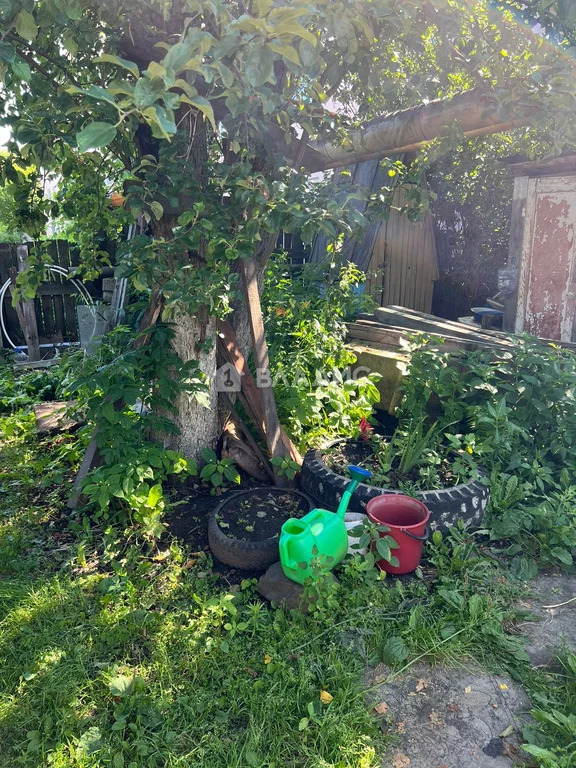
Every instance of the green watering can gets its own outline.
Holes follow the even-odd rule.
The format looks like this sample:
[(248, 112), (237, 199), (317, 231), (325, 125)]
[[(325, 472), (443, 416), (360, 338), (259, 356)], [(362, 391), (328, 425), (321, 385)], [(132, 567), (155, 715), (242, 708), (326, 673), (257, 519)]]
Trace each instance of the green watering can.
[[(345, 525), (344, 518), (352, 495), (360, 483), (372, 476), (368, 470), (351, 465), (347, 468), (352, 479), (344, 492), (336, 513), (316, 508), (300, 519), (291, 518), (283, 524), (279, 542), (280, 560), (284, 574), (290, 579), (301, 584), (311, 577), (315, 578), (319, 572), (331, 571), (345, 556), (348, 549), (348, 533)], [(316, 567), (310, 566), (313, 561)]]

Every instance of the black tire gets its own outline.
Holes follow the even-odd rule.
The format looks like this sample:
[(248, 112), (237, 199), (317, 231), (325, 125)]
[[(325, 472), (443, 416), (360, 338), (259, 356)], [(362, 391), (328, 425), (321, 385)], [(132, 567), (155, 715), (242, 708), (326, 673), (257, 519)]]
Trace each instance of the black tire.
[[(469, 526), (476, 527), (481, 523), (489, 496), (489, 487), (481, 482), (485, 474), (480, 471), (480, 478), (446, 489), (422, 492), (415, 495), (430, 509), (430, 528), (445, 533), (460, 519)], [(325, 464), (322, 450), (312, 449), (305, 456), (300, 479), (301, 488), (320, 506), (334, 512), (350, 479), (336, 473)], [(381, 495), (399, 493), (388, 489), (361, 484), (351, 498), (348, 511), (366, 514), (366, 506), (369, 500)], [(334, 440), (325, 447), (326, 449), (342, 440)]]
[[(220, 527), (217, 520), (217, 516), (224, 505), (228, 504), (233, 498), (252, 493), (255, 489), (247, 491), (241, 491), (227, 496), (218, 506), (211, 515), (208, 524), (208, 539), (211, 551), (218, 560), (239, 570), (264, 570), (279, 560), (278, 536), (259, 541), (245, 541), (229, 537)], [(265, 491), (278, 491), (284, 494), (289, 493), (300, 497), (306, 504), (309, 512), (314, 508), (314, 504), (308, 495), (299, 491), (267, 487)]]

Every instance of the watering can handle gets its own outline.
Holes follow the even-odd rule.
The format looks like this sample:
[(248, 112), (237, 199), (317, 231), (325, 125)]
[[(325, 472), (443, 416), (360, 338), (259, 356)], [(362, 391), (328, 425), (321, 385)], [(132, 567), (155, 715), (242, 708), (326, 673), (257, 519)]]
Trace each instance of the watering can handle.
[(423, 536), (418, 536), (408, 531), (404, 528), (400, 528), (401, 532), (413, 539), (423, 542), (429, 540), (431, 533), (430, 528), (427, 524), (425, 530)]
[(289, 568), (296, 568), (297, 566), (294, 560), (290, 557), (288, 549), (288, 540), (281, 536), (279, 542), (279, 546), (280, 558), (281, 562)]
[(340, 501), (336, 514), (343, 519), (347, 510), (351, 497), (361, 482), (365, 481), (373, 475), (369, 470), (353, 465), (349, 465), (348, 468), (351, 478), (351, 480), (344, 492)]

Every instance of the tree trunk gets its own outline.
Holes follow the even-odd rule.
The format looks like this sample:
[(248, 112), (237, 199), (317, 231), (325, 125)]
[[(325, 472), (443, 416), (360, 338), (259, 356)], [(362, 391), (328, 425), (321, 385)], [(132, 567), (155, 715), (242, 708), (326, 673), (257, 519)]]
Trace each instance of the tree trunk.
[[(175, 403), (176, 413), (171, 418), (181, 434), (167, 436), (164, 441), (166, 447), (181, 451), (186, 457), (196, 460), (200, 458), (201, 449), (205, 447), (214, 448), (220, 436), (222, 428), (218, 406), (218, 394), (215, 389), (216, 359), (216, 318), (210, 318), (206, 321), (195, 316), (179, 312), (174, 319), (175, 336), (171, 346), (183, 361), (196, 360), (208, 380), (210, 405), (209, 409), (185, 392), (180, 392)], [(198, 351), (198, 344), (204, 338), (214, 342), (208, 352)]]

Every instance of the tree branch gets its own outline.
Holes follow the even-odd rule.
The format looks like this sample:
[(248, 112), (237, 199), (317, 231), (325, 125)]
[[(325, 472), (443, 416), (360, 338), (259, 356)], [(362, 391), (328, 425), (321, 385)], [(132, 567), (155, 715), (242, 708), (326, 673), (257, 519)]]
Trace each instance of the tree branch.
[[(336, 145), (330, 141), (313, 141), (308, 144), (302, 158), (302, 165), (312, 172), (326, 170), (415, 150), (423, 143), (444, 135), (447, 127), (455, 123), (459, 124), (465, 136), (472, 137), (507, 131), (528, 122), (529, 114), (520, 112), (510, 120), (504, 120), (497, 115), (492, 95), (473, 88), (450, 99), (441, 99), (381, 116), (362, 125), (350, 133), (345, 142)], [(284, 144), (282, 151), (289, 157), (295, 157), (299, 147)]]

